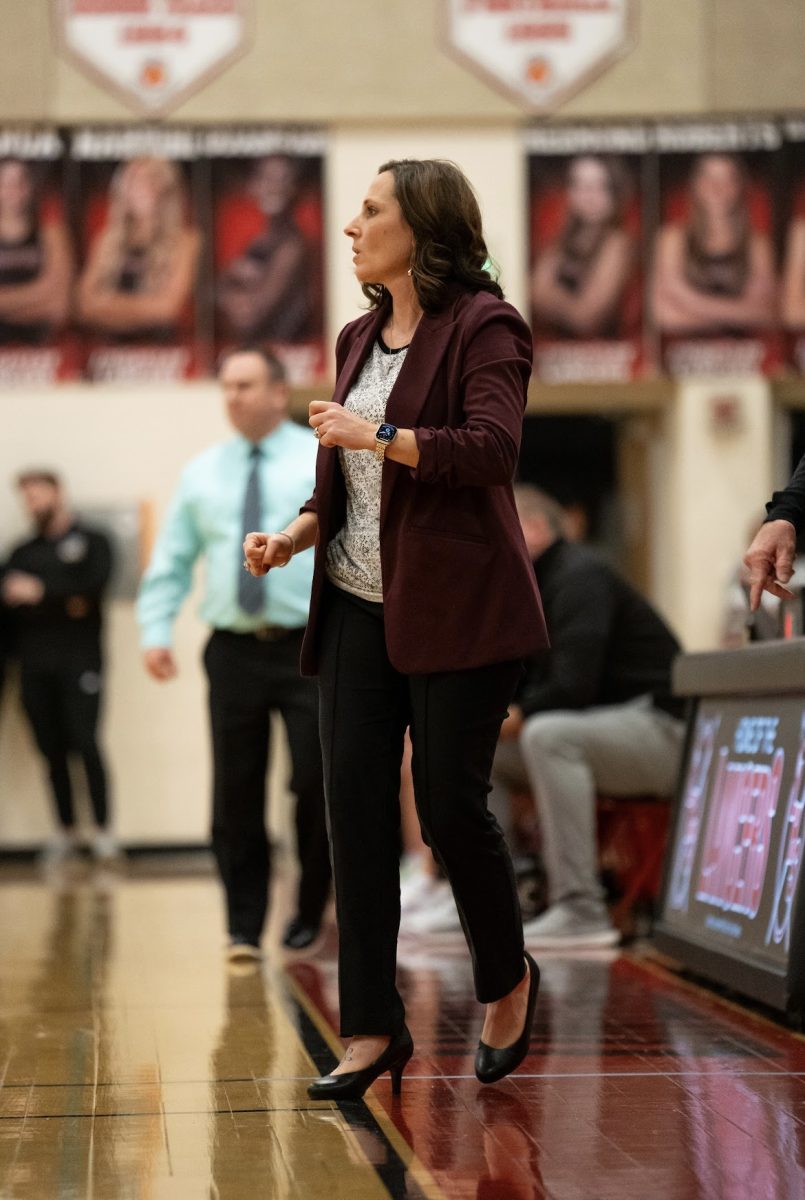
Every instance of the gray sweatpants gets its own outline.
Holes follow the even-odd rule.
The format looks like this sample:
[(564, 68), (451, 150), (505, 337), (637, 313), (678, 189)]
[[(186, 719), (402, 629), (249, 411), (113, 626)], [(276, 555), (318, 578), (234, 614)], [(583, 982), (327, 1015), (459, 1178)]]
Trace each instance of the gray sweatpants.
[(602, 905), (604, 893), (598, 878), (596, 826), (596, 792), (616, 797), (649, 794), (663, 797), (673, 795), (680, 763), (685, 724), (655, 707), (647, 695), (622, 705), (538, 714), (527, 719), (518, 740), (499, 743), (492, 772), (493, 791), (529, 788), (535, 798), (540, 824), (551, 905), (570, 898)]

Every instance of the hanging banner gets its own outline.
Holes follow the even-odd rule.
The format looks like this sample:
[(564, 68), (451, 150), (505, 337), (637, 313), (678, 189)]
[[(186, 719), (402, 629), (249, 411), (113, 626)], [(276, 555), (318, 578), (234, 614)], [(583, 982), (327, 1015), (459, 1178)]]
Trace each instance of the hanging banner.
[(199, 323), (200, 275), (203, 240), (192, 199), (195, 140), (192, 131), (135, 128), (80, 130), (73, 136), (72, 151), (78, 177), (80, 263), (75, 292), (75, 320), (83, 334), (85, 375), (94, 381), (175, 381), (206, 373), (209, 365), (210, 338)]
[(775, 154), (781, 143), (779, 128), (768, 121), (744, 124), (657, 126), (655, 132), (659, 154), (660, 225), (654, 242), (649, 297), (654, 323), (660, 336), (662, 369), (676, 377), (772, 373), (781, 367), (783, 350), (777, 315), (777, 276), (773, 238)]
[(442, 0), (443, 45), (454, 58), (531, 112), (550, 112), (633, 48), (636, 40), (636, 5), (633, 0)]
[(97, 81), (137, 110), (153, 116), (170, 111), (244, 53), (250, 41), (254, 9), (253, 0), (52, 0), (57, 42), (63, 54)]
[(793, 119), (785, 122), (784, 127), (787, 142), (785, 186), (780, 190), (787, 203), (781, 214), (781, 241), (783, 248), (780, 296), (780, 317), (786, 336), (787, 361), (801, 375), (805, 374), (805, 120)]
[(208, 131), (203, 145), (211, 160), (213, 204), (215, 276), (214, 287), (216, 346), (219, 353), (236, 345), (260, 345), (272, 350), (284, 363), (290, 384), (303, 387), (321, 381), (324, 374), (323, 187), (324, 136), (318, 132), (243, 129)]
[(74, 279), (74, 249), (64, 213), (63, 144), (58, 132), (1, 130), (0, 135), (0, 384), (49, 384), (76, 376), (80, 368), (76, 338), (69, 333), (70, 297)]
[(530, 302), (534, 344), (534, 375), (543, 382), (627, 382), (640, 376), (643, 368), (643, 322), (641, 254), (642, 228), (641, 200), (643, 155), (649, 146), (649, 133), (641, 127), (603, 128), (532, 129), (528, 134), (530, 197)]

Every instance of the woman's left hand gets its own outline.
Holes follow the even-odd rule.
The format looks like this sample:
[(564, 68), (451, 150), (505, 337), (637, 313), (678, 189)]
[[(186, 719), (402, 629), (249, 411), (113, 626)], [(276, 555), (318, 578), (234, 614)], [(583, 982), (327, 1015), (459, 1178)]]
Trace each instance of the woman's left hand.
[(347, 410), (338, 403), (316, 400), (309, 404), (309, 422), (323, 447), (339, 447), (352, 450), (373, 450), (375, 445), (375, 434), (377, 426)]

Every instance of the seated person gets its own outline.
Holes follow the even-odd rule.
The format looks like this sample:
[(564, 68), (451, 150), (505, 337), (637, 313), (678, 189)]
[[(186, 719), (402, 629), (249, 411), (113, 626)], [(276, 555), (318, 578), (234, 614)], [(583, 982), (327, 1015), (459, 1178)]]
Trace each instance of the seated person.
[(680, 646), (653, 607), (595, 553), (562, 537), (564, 512), (552, 499), (532, 486), (521, 484), (514, 489), (519, 516), (542, 596), (551, 643), (550, 650), (532, 660), (502, 729), (492, 776), (495, 786), (532, 790), (538, 810), (549, 897), (549, 909), (524, 925), (528, 947), (599, 947), (617, 944), (619, 933), (610, 923), (598, 874), (596, 835), (596, 792), (611, 796), (672, 795), (676, 782), (684, 738), (683, 702), (671, 696), (670, 668)]

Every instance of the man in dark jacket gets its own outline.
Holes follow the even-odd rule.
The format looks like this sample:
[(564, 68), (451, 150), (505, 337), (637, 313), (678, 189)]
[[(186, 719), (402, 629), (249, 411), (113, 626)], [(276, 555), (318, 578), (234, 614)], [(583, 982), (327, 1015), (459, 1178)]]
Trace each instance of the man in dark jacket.
[(90, 845), (98, 859), (113, 859), (118, 851), (108, 829), (109, 812), (106, 769), (96, 736), (102, 689), (101, 604), (111, 569), (111, 549), (106, 536), (81, 524), (70, 512), (59, 478), (51, 471), (33, 470), (22, 473), (16, 480), (24, 507), (35, 525), (35, 536), (13, 548), (3, 576), (0, 595), (12, 620), (16, 653), (19, 658), (22, 702), (40, 751), (46, 761), (60, 830), (46, 852), (46, 859), (54, 863), (65, 858), (78, 846), (68, 759), (73, 752), (82, 758), (96, 827)]
[(684, 728), (681, 703), (671, 695), (671, 664), (680, 646), (657, 612), (603, 560), (590, 550), (562, 538), (562, 509), (545, 494), (526, 484), (515, 488), (519, 515), (543, 602), (552, 647), (532, 660), (502, 731), (493, 773), (497, 785), (530, 788), (537, 804), (549, 890), (549, 909), (524, 926), (529, 947), (609, 946), (620, 937), (609, 921), (597, 869), (596, 792), (615, 796), (672, 794), (680, 762)]

